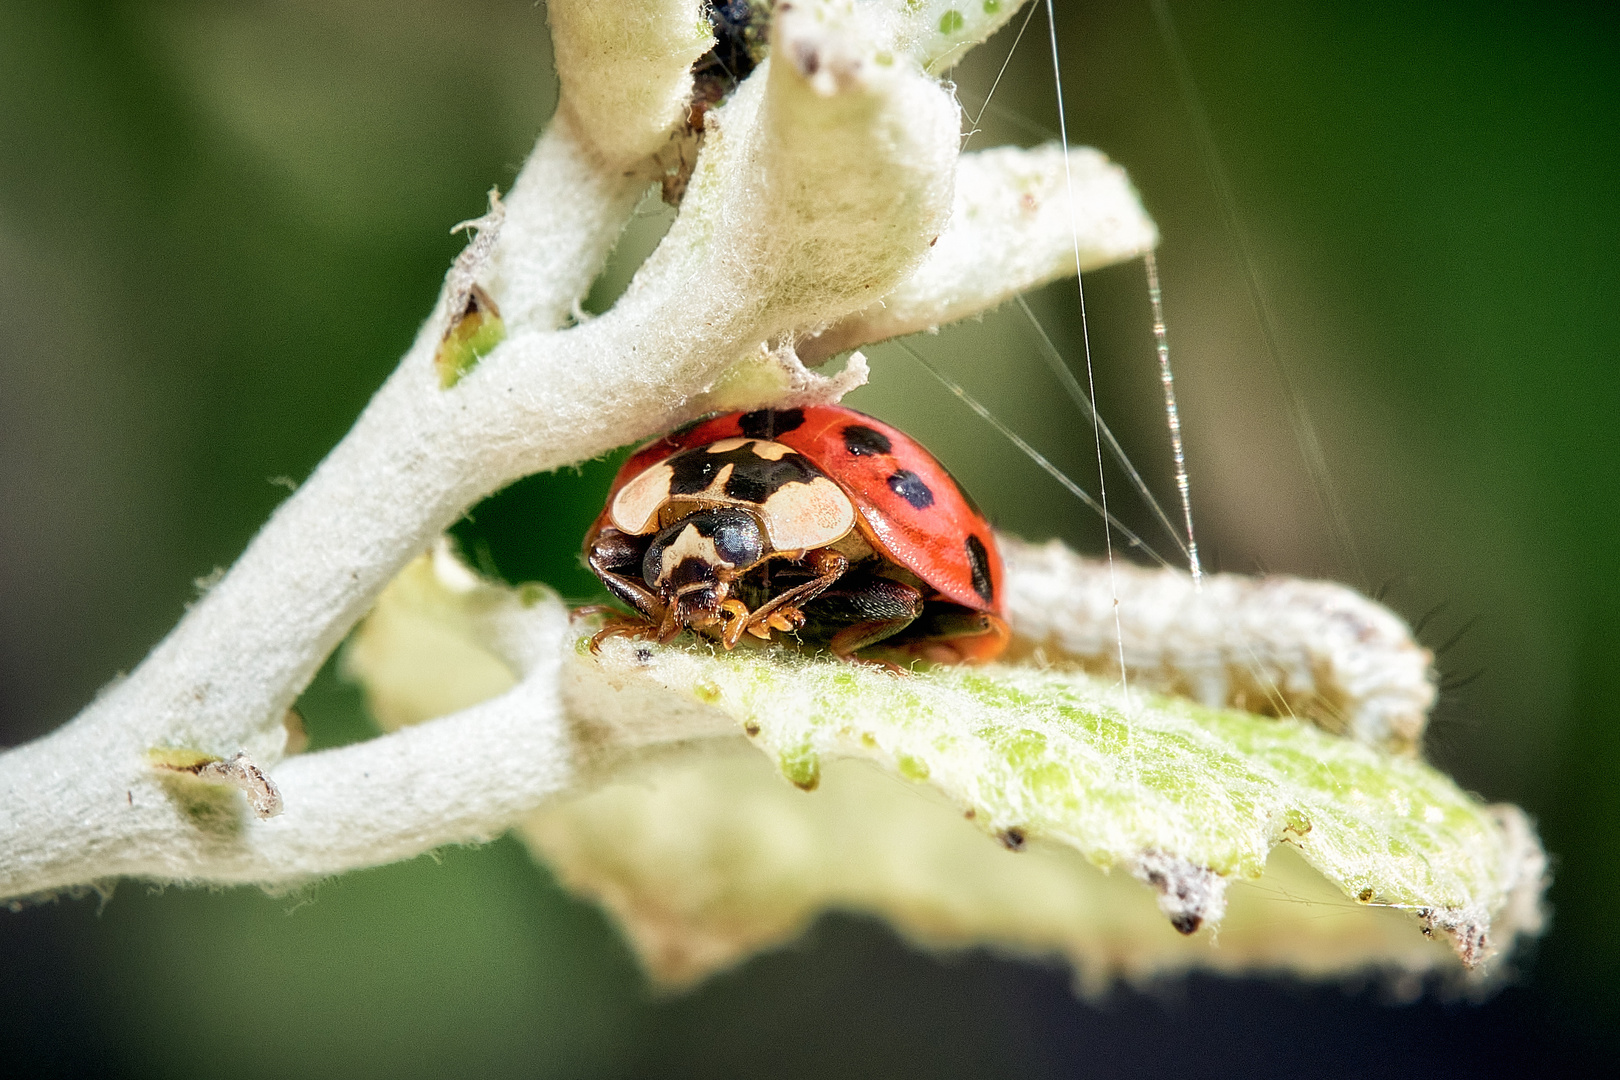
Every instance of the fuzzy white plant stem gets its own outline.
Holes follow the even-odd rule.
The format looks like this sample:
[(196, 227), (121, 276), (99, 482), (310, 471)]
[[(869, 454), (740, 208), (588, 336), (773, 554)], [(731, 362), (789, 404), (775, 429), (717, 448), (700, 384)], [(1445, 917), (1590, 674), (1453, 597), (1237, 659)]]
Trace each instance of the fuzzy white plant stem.
[[(554, 599), (530, 611), (494, 613), (492, 643), (523, 677), (509, 692), (452, 716), (360, 744), (289, 759), (274, 771), (286, 811), (266, 821), (250, 820), (232, 800), (213, 799), (186, 777), (170, 778), (147, 770), (121, 779), (128, 787), (113, 791), (58, 774), (55, 800), (20, 805), (7, 799), (6, 856), (0, 887), (11, 897), (121, 877), (282, 887), (364, 866), (407, 858), (439, 845), (491, 837), (573, 780), (576, 763), (556, 682), (568, 614)], [(24, 763), (80, 761), (80, 778), (119, 779), (120, 760), (94, 741), (105, 731), (82, 723), (45, 742), (14, 751)], [(65, 823), (75, 848), (59, 850)], [(79, 817), (63, 823), (65, 808), (74, 807)]]
[(922, 265), (882, 301), (855, 313), (800, 345), (799, 353), (810, 362), (871, 342), (932, 329), (1000, 305), (1023, 292), (1077, 272), (1075, 253), (1079, 253), (1078, 271), (1088, 271), (1137, 257), (1158, 245), (1158, 232), (1122, 168), (1096, 149), (1072, 148), (1067, 163), (1060, 144), (1046, 144), (1028, 150), (1006, 147), (962, 155), (958, 164), (951, 229), (930, 249)]
[[(74, 721), (53, 735), (0, 758), (0, 894), (19, 895), (124, 873), (157, 871), (157, 862), (173, 857), (172, 877), (217, 879), (226, 869), (204, 873), (203, 833), (186, 828), (143, 756), (152, 747), (185, 747), (221, 756), (244, 750), (263, 765), (274, 763), (284, 747), (283, 713), (387, 580), (483, 492), (501, 483), (501, 475), (478, 455), (479, 428), (467, 420), (467, 402), (438, 391), (431, 371), (436, 321), (431, 319), (393, 378), (381, 389), (353, 429), (301, 488), (281, 506), (231, 570), (129, 677), (109, 688)], [(604, 178), (567, 126), (558, 124), (540, 140), (508, 215), (551, 263), (543, 287), (533, 282), (543, 310), (568, 309), (588, 285), (643, 186), (621, 177)], [(293, 802), (276, 826), (279, 837), (316, 808), (299, 776), (348, 772), (339, 759), (317, 754), (277, 780)], [(572, 193), (563, 213), (544, 213), (543, 192), (548, 184)], [(330, 830), (344, 830), (349, 815), (326, 817)], [(379, 769), (380, 781), (399, 785), (405, 778)], [(207, 863), (229, 862), (217, 848), (207, 849)]]
[[(632, 126), (641, 119), (570, 111), (546, 134), (507, 204), (505, 231), (481, 279), (509, 315), (506, 341), (454, 387), (442, 389), (432, 361), (448, 313), (444, 297), (402, 362), (337, 448), (271, 519), (235, 565), (137, 669), (57, 733), (0, 757), (0, 895), (22, 895), (124, 873), (270, 881), (262, 858), (243, 855), (245, 870), (211, 847), (212, 872), (197, 858), (154, 854), (166, 844), (183, 853), (195, 832), (167, 801), (145, 754), (165, 746), (274, 765), (284, 749), (283, 713), (392, 576), (478, 498), (523, 475), (589, 458), (685, 419), (724, 369), (768, 340), (832, 321), (890, 291), (913, 269), (949, 218), (959, 119), (950, 96), (910, 60), (876, 61), (880, 46), (854, 12), (836, 5), (798, 5), (774, 27), (773, 40), (788, 62), (767, 63), (710, 117), (705, 146), (677, 224), (612, 313), (573, 328), (556, 329), (595, 275), (651, 173), (602, 150), (601, 125)], [(281, 783), (288, 821), (304, 821), (306, 795), (336, 814), (335, 786), (300, 782), (389, 754), (390, 743), (300, 762)], [(588, 58), (617, 27), (591, 22), (591, 4), (566, 5), (582, 26), (558, 51)], [(362, 849), (395, 854), (486, 830), (460, 826), (416, 831), (399, 818), (402, 848), (366, 841)], [(698, 8), (676, 4), (665, 15), (685, 26), (646, 24), (641, 30), (689, 38)], [(648, 78), (689, 78), (681, 50), (663, 51)], [(573, 66), (572, 82), (605, 77), (587, 63)], [(329, 819), (330, 840), (350, 825), (341, 813)], [(393, 787), (410, 787), (407, 753)], [(496, 830), (510, 818), (494, 813), (483, 820)], [(243, 824), (246, 833), (289, 825)], [(289, 876), (316, 872), (295, 861)]]

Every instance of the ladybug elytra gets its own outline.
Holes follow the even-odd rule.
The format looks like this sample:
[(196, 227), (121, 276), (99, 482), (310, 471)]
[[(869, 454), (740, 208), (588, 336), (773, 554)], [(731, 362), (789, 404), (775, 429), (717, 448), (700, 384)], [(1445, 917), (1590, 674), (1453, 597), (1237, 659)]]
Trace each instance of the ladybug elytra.
[(990, 526), (943, 466), (914, 440), (877, 420), (839, 405), (720, 414), (697, 421), (637, 450), (616, 475), (607, 502), (584, 541), (587, 563), (615, 597), (635, 609), (639, 616), (614, 621), (597, 638), (626, 633), (666, 641), (687, 629), (731, 647), (782, 638), (848, 658), (898, 658), (948, 662), (989, 660), (1003, 652), (1009, 636), (1001, 604), (1002, 565)]

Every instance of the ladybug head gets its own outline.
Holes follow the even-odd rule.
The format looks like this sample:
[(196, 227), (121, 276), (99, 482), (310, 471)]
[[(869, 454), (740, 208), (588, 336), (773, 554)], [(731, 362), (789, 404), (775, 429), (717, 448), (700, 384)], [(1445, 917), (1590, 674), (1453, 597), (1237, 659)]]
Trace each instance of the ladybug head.
[(718, 619), (720, 606), (728, 597), (730, 582), (761, 560), (767, 549), (761, 524), (751, 512), (733, 507), (699, 509), (673, 522), (654, 537), (643, 558), (642, 575), (647, 586), (656, 591), (668, 607), (664, 627), (674, 633), (684, 626), (710, 624)]

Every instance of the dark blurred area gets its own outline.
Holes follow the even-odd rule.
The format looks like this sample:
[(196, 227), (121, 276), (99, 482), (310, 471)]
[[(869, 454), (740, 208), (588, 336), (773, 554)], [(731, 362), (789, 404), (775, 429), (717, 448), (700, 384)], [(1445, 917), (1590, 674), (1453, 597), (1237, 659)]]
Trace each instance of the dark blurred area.
[[(1347, 987), (1201, 977), (1087, 1003), (1074, 997), (1064, 970), (977, 954), (929, 958), (868, 920), (828, 917), (804, 941), (673, 998), (651, 993), (605, 917), (568, 896), (511, 840), (348, 876), (288, 896), (123, 886), (0, 916), (0, 1073), (19, 1076), (1138, 1076), (1544, 1076), (1620, 1062), (1620, 941), (1609, 926), (1620, 885), (1620, 422), (1620, 22), (1609, 5), (1172, 3), (1278, 335), (1273, 361), (1148, 0), (1066, 5), (1059, 15), (1071, 135), (1127, 166), (1165, 236), (1159, 258), (1202, 546), (1219, 569), (1331, 576), (1381, 594), (1439, 648), (1445, 693), (1426, 750), (1465, 787), (1530, 810), (1556, 859), (1551, 932), (1518, 959), (1519, 978), (1488, 1001), (1392, 1002), (1377, 979)], [(337, 441), (409, 342), (459, 244), (448, 225), (480, 213), (490, 184), (507, 188), (556, 100), (543, 8), (525, 1), (0, 3), (0, 743), (45, 734), (146, 653), (196, 595), (192, 581), (230, 563), (270, 511)], [(1098, 523), (894, 347), (876, 347), (873, 384), (850, 399), (930, 444), (1005, 529), (1101, 553)], [(1060, 395), (1015, 307), (913, 343), (1084, 484), (1096, 482), (1090, 426)], [(518, 483), (457, 530), (474, 560), (512, 579), (546, 579), (577, 599), (594, 591), (575, 554), (614, 467), (610, 460)], [(1141, 265), (1088, 274), (1084, 288), (1100, 408), (1164, 499), (1174, 494)], [(1043, 23), (1037, 14), (972, 143), (1037, 142), (1058, 129)], [(368, 735), (359, 695), (327, 668), (301, 703), (318, 747)], [(1075, 366), (1084, 352), (1071, 282), (1040, 291), (1031, 305)], [(666, 217), (652, 207), (636, 223), (590, 303), (606, 305)], [(972, 117), (1013, 39), (1004, 31), (955, 75)], [(1319, 438), (1329, 480), (1314, 482), (1296, 437), (1298, 397)], [(1153, 520), (1110, 473), (1115, 509), (1150, 538)]]

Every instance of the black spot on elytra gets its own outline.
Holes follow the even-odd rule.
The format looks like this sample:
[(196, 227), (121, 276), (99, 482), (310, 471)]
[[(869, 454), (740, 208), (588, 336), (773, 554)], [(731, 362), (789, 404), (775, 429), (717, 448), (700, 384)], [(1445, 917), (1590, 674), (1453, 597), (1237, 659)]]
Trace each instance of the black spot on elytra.
[(690, 421), (664, 436), (664, 441), (677, 442), (683, 437), (701, 425), (709, 421), (711, 417), (705, 416)]
[(697, 447), (674, 455), (666, 461), (672, 471), (669, 492), (671, 496), (691, 496), (705, 491), (727, 464), (732, 465), (732, 471), (724, 487), (724, 495), (740, 501), (761, 504), (774, 493), (789, 483), (809, 483), (822, 476), (801, 454), (789, 453), (774, 461), (760, 457), (751, 443), (714, 454), (706, 447)]
[(994, 591), (989, 569), (988, 553), (982, 541), (975, 534), (969, 534), (966, 539), (965, 546), (970, 569), (973, 589), (987, 604), (993, 600)]
[(871, 456), (891, 453), (892, 443), (886, 436), (872, 428), (857, 424), (850, 424), (843, 429), (842, 434), (847, 452), (853, 456)]
[(911, 471), (902, 469), (897, 471), (888, 478), (887, 482), (890, 489), (900, 496), (916, 509), (921, 510), (931, 507), (935, 501), (933, 492), (921, 478)]
[(752, 438), (771, 439), (794, 430), (804, 424), (804, 414), (802, 409), (791, 409), (787, 410), (758, 410), (745, 414), (739, 418), (739, 426), (744, 435)]

